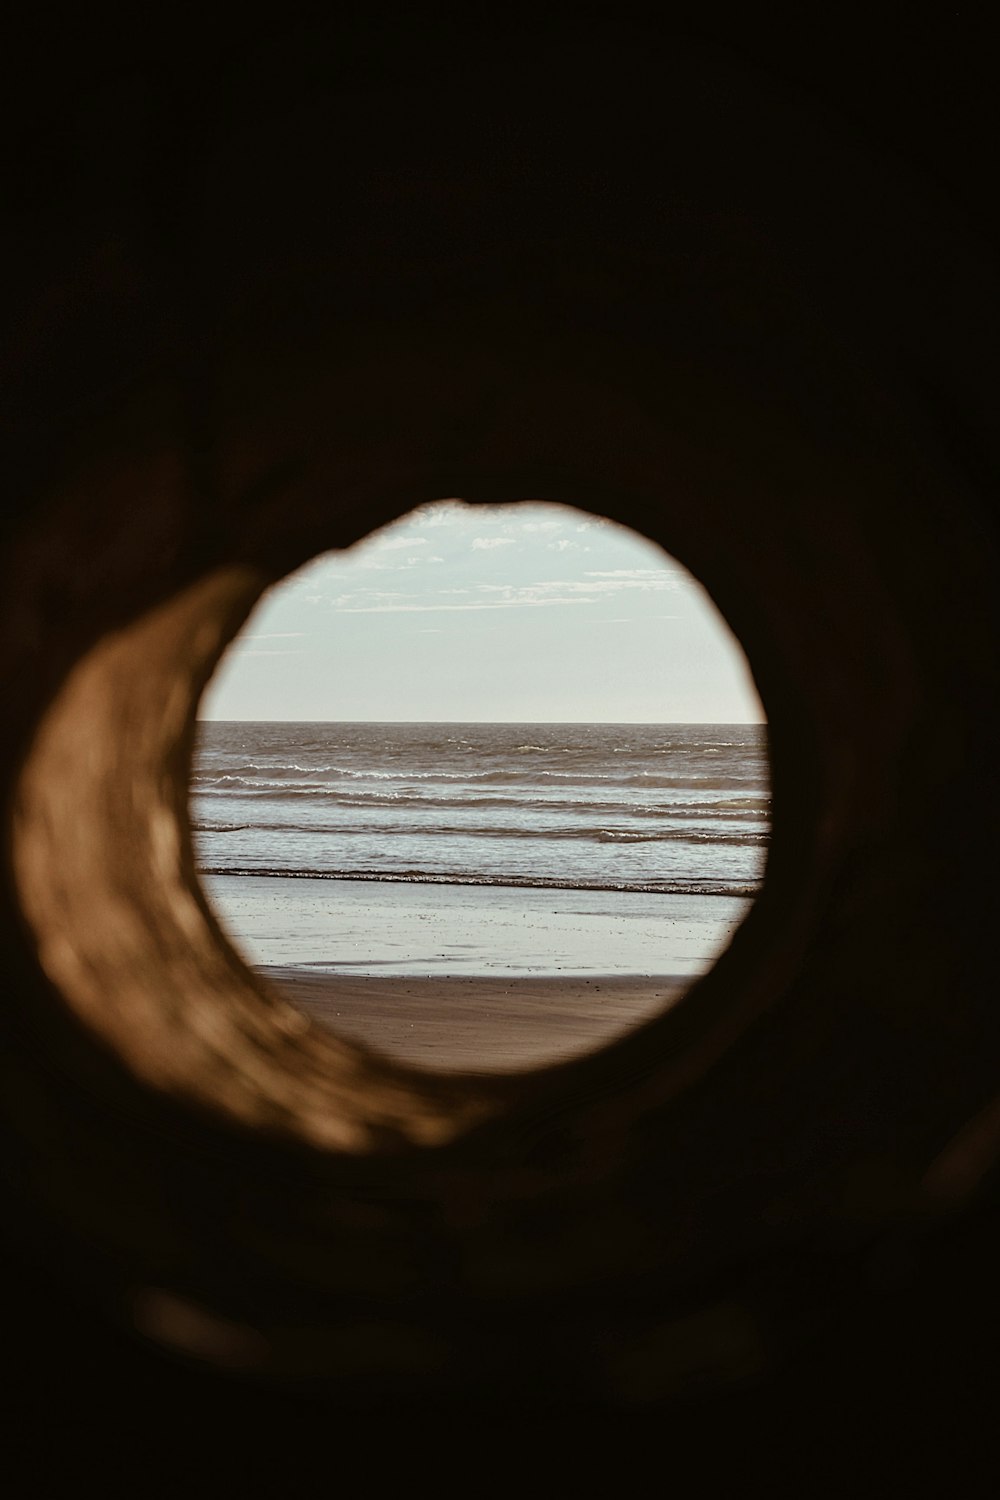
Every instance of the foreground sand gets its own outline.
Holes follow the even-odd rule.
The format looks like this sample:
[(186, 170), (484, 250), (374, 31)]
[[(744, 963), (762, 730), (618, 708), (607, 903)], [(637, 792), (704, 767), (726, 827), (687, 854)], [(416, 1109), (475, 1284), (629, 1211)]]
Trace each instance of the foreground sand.
[(401, 1061), (441, 1070), (496, 1071), (530, 1067), (591, 1051), (666, 1009), (690, 986), (689, 978), (516, 976), (419, 978), (333, 975), (300, 968), (268, 965), (257, 969), (284, 996), (318, 1022)]

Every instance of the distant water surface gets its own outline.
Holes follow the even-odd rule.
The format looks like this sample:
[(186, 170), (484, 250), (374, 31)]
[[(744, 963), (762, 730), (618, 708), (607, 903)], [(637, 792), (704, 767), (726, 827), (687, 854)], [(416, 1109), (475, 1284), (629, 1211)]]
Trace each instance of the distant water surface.
[(760, 888), (769, 832), (770, 792), (765, 725), (263, 723), (201, 722), (192, 778), (192, 817), (200, 867), (206, 875), (286, 877), (750, 897)]

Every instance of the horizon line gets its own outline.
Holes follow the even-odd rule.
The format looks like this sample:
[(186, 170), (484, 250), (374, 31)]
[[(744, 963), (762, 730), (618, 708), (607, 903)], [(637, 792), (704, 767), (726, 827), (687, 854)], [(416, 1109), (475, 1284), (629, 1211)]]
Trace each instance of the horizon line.
[(585, 724), (674, 726), (679, 725), (724, 725), (767, 726), (768, 719), (705, 719), (663, 720), (641, 719), (599, 719), (585, 718), (542, 720), (526, 718), (494, 719), (463, 718), (403, 719), (359, 719), (337, 718), (315, 719), (280, 718), (276, 719), (244, 718), (198, 717), (195, 722), (199, 724), (217, 723), (228, 724), (242, 723), (281, 724), (478, 724), (495, 726), (505, 724), (548, 724), (552, 725)]

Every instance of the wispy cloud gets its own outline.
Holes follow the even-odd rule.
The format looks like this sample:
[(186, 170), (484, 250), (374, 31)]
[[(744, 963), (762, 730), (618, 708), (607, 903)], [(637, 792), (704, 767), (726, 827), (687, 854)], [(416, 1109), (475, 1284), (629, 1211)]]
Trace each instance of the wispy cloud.
[(474, 602), (462, 604), (390, 604), (340, 607), (336, 612), (344, 614), (379, 613), (447, 612), (498, 610), (527, 607), (542, 607), (559, 604), (574, 605), (584, 605), (596, 602), (588, 599), (567, 597), (543, 599), (517, 599), (488, 602)]
[(407, 534), (385, 539), (377, 539), (373, 541), (372, 547), (384, 552), (415, 548), (429, 545), (427, 538), (415, 536), (407, 528)]
[[(359, 557), (354, 564), (355, 569), (364, 572), (398, 572), (426, 565), (442, 564), (445, 558), (436, 554), (414, 553), (402, 558), (394, 555), (389, 561), (385, 559), (374, 549), (369, 555)], [(401, 538), (393, 546), (392, 550), (395, 554), (403, 545), (425, 545), (425, 539)], [(345, 577), (350, 575), (342, 574), (337, 579)]]
[(491, 550), (505, 546), (516, 545), (515, 538), (511, 537), (496, 536), (492, 537), (481, 536), (472, 539), (472, 550)]
[(665, 569), (659, 568), (631, 568), (629, 569), (597, 570), (585, 570), (584, 577), (589, 578), (658, 581), (662, 583), (676, 583), (676, 578)]
[(415, 524), (424, 529), (441, 527), (461, 523), (470, 513), (470, 509), (460, 501), (452, 500), (446, 500), (438, 502), (433, 502), (419, 509), (414, 515)]
[(631, 576), (631, 570), (618, 570), (621, 576), (603, 577), (595, 575), (581, 580), (547, 580), (525, 584), (480, 583), (471, 588), (454, 588), (423, 595), (383, 590), (364, 590), (342, 594), (331, 602), (338, 613), (451, 612), (550, 607), (560, 605), (591, 605), (624, 592), (657, 593), (678, 587), (676, 580), (653, 569), (647, 577), (644, 570), (633, 570), (641, 576)]
[(626, 591), (654, 592), (673, 591), (679, 586), (675, 579), (652, 570), (649, 576), (631, 576), (623, 571), (621, 575), (608, 577), (590, 573), (580, 580), (548, 580), (526, 585), (494, 584), (485, 583), (477, 586), (480, 592), (500, 593), (526, 601), (557, 591), (562, 594), (596, 597)]

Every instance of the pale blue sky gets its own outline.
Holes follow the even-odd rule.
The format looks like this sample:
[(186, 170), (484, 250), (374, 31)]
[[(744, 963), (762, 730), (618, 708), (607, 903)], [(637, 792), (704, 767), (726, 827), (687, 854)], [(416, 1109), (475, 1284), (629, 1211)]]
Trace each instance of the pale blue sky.
[(660, 548), (626, 528), (568, 507), (528, 503), (490, 507), (443, 501), (421, 507), (350, 549), (320, 556), (266, 594), (221, 663), (201, 703), (201, 718), (246, 720), (696, 722), (762, 721), (764, 717), (742, 650), (700, 585)]

